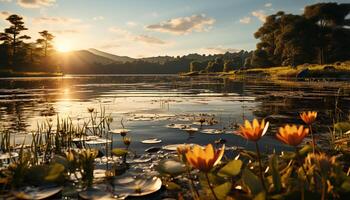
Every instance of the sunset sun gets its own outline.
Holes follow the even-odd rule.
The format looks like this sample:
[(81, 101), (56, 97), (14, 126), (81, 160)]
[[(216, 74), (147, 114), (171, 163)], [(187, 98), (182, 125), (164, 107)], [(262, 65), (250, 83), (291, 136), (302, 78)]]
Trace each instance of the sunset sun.
[(57, 51), (62, 52), (66, 52), (71, 51), (71, 48), (69, 44), (65, 42), (61, 42), (59, 43), (58, 43), (54, 46), (56, 46)]

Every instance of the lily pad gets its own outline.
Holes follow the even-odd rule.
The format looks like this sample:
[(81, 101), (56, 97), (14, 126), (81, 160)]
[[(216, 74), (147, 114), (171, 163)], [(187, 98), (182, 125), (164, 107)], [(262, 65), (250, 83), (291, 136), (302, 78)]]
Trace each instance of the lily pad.
[(133, 196), (135, 197), (148, 195), (158, 191), (161, 187), (162, 185), (162, 181), (157, 177), (143, 177), (145, 176), (138, 177), (130, 176), (127, 176), (116, 179), (114, 182), (114, 193), (121, 196)]
[(163, 142), (162, 141), (162, 140), (154, 138), (150, 138), (152, 139), (149, 139), (141, 141), (141, 143), (146, 144), (155, 144)]
[(60, 192), (63, 188), (64, 187), (52, 187), (48, 188), (30, 187), (25, 187), (27, 188), (23, 188), (20, 190), (11, 192), (16, 196), (16, 198), (20, 199), (37, 200), (45, 199), (55, 195)]

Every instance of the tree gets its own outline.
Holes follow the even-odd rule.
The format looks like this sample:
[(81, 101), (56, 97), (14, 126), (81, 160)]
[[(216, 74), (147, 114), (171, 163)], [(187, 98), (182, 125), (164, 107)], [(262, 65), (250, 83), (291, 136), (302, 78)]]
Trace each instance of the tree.
[(37, 38), (37, 43), (40, 45), (44, 52), (44, 57), (47, 57), (49, 51), (50, 52), (53, 48), (52, 42), (54, 38), (54, 35), (50, 33), (46, 30), (45, 30), (41, 32), (39, 32), (39, 33), (42, 38), (38, 39)]
[[(345, 25), (349, 25), (346, 18), (350, 12), (350, 4), (326, 3), (318, 3), (310, 6), (306, 6), (304, 10), (304, 14), (305, 18), (311, 21), (319, 27), (318, 33), (315, 35), (319, 41), (318, 46), (318, 55), (319, 53), (318, 59), (320, 64), (327, 62), (327, 56), (331, 50), (335, 48), (330, 45), (338, 44), (342, 44), (338, 42), (338, 38), (333, 36), (339, 36), (339, 34), (342, 36), (347, 35), (349, 31), (348, 29), (344, 28)], [(350, 43), (348, 43), (344, 45), (349, 47)], [(345, 42), (350, 42), (347, 39)], [(347, 48), (343, 50), (348, 51)], [(335, 49), (339, 50), (336, 46)], [(338, 30), (341, 29), (341, 31)]]
[(24, 27), (24, 25), (23, 18), (17, 15), (10, 15), (7, 19), (10, 23), (12, 25), (8, 28), (6, 28), (4, 33), (1, 33), (0, 40), (5, 44), (11, 45), (10, 46), (12, 50), (12, 65), (16, 64), (18, 48), (23, 44), (23, 40), (26, 39), (30, 39), (30, 37), (26, 35), (24, 35), (20, 36), (21, 32), (28, 29)]
[(190, 64), (190, 72), (198, 71), (202, 70), (201, 67), (201, 63), (197, 61), (192, 61)]

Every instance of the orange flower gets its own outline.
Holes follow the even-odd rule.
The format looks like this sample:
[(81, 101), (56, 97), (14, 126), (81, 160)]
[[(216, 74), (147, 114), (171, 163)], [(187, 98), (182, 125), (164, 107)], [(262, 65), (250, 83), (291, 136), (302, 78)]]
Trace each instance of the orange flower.
[(303, 120), (305, 124), (309, 125), (313, 123), (316, 119), (317, 115), (317, 112), (313, 111), (313, 112), (311, 111), (307, 111), (309, 112), (302, 112), (300, 115), (301, 119)]
[(204, 149), (200, 146), (198, 145), (194, 145), (194, 147), (185, 154), (187, 160), (190, 164), (193, 167), (200, 170), (201, 171), (206, 173), (210, 171), (221, 159), (224, 153), (224, 150), (225, 146), (222, 146), (221, 150), (215, 150), (212, 145), (213, 144), (208, 144)]
[(240, 135), (248, 140), (254, 141), (258, 141), (260, 138), (266, 134), (269, 124), (269, 122), (268, 121), (265, 125), (265, 120), (262, 120), (260, 125), (257, 119), (254, 119), (252, 123), (252, 124), (247, 120), (245, 120), (244, 126), (240, 126), (238, 133)]
[(281, 127), (280, 126), (279, 131), (276, 135), (277, 139), (286, 144), (293, 146), (298, 146), (302, 141), (308, 134), (309, 133), (309, 129), (308, 128), (304, 128), (302, 125), (298, 127), (295, 125), (290, 126), (288, 124), (284, 126), (286, 127)]

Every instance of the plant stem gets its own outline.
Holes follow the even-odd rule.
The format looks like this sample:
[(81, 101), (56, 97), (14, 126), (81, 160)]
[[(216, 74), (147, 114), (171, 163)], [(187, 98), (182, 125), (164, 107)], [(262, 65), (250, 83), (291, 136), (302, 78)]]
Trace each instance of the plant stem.
[(296, 155), (297, 160), (302, 168), (303, 171), (305, 175), (307, 183), (310, 185), (311, 182), (310, 181), (307, 175), (306, 169), (304, 167), (303, 163), (299, 154), (299, 152), (297, 148), (298, 147), (295, 147)]
[(313, 152), (315, 155), (315, 148), (316, 144), (315, 146), (316, 142), (315, 144), (315, 138), (312, 131), (312, 127), (310, 123), (309, 128), (312, 139), (312, 142)]
[(258, 144), (258, 142), (255, 142), (256, 146), (256, 149), (258, 157), (259, 164), (260, 178), (262, 185), (265, 191), (267, 192), (267, 189), (264, 181), (263, 174), (263, 170), (261, 160), (261, 156)]
[[(190, 183), (194, 191), (195, 191), (196, 197), (193, 198), (195, 199), (199, 199), (200, 196), (198, 191), (195, 186), (194, 181), (190, 172), (190, 170), (187, 164), (186, 165), (186, 169), (188, 174), (189, 180), (190, 178)], [(193, 194), (193, 191), (192, 192)]]
[(205, 173), (205, 175), (207, 182), (212, 194), (213, 194), (213, 195), (215, 199), (215, 200), (219, 200), (215, 193), (215, 192), (210, 182), (208, 174), (209, 173)]

